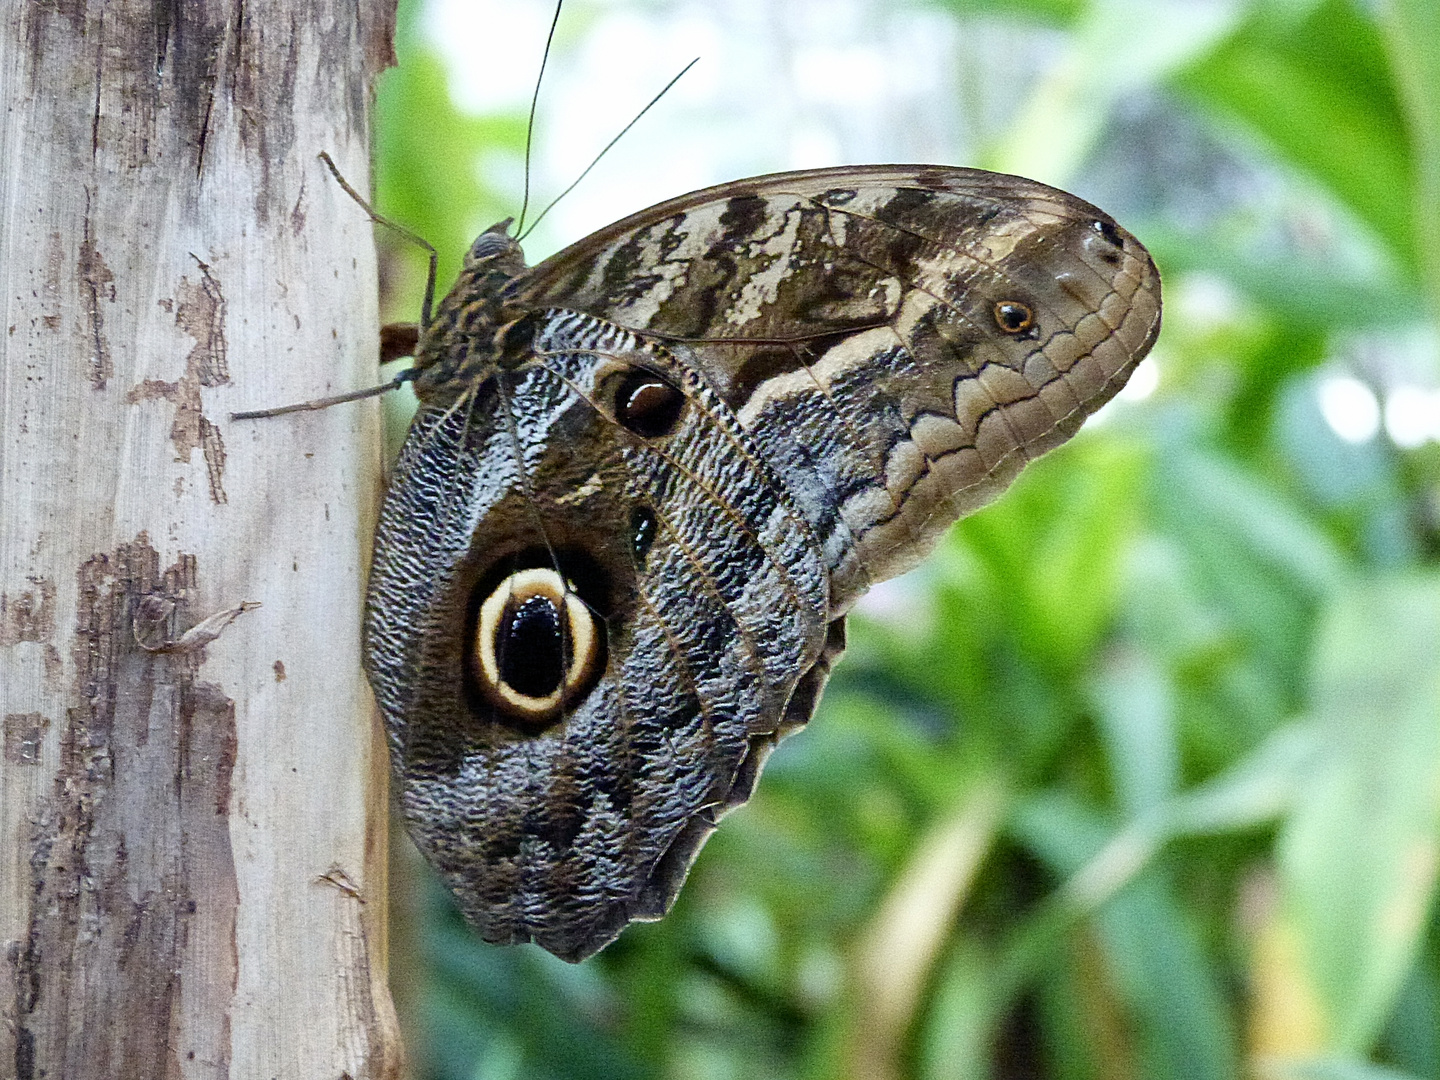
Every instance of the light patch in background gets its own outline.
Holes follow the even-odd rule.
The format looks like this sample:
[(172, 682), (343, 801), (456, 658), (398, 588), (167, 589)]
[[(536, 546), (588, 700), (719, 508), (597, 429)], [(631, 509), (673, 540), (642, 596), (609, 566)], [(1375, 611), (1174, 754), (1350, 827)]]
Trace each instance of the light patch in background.
[[(1398, 449), (1415, 449), (1429, 442), (1440, 441), (1440, 336), (1429, 324), (1419, 323), (1354, 335), (1339, 343), (1336, 351), (1340, 367), (1363, 375), (1367, 386), (1365, 393), (1375, 399), (1368, 386), (1384, 387), (1383, 408), (1360, 405), (1368, 431), (1370, 417), (1378, 411), (1386, 436)], [(1336, 394), (1337, 408), (1343, 395), (1362, 396), (1353, 388), (1329, 392)]]
[(933, 607), (934, 577), (932, 568), (921, 566), (902, 575), (876, 583), (856, 601), (852, 609), (865, 617), (884, 624), (903, 636), (924, 639), (933, 631), (936, 615)]
[(811, 169), (828, 167), (843, 163), (843, 152), (840, 139), (832, 129), (822, 126), (799, 128), (791, 136), (788, 154), (787, 166), (794, 169)]
[(1174, 281), (1165, 281), (1165, 319), (1179, 318), (1187, 324), (1193, 324), (1194, 332), (1199, 333), (1227, 326), (1240, 320), (1244, 314), (1244, 301), (1229, 282), (1213, 274), (1198, 271), (1182, 274)]
[[(912, 162), (978, 164), (977, 148), (1010, 117), (1029, 89), (1029, 65), (995, 47), (996, 30), (920, 4), (878, 0), (743, 0), (719, 5), (703, 0), (670, 0), (662, 5), (631, 0), (569, 0), (563, 13), (541, 92), (532, 163), (531, 206), (544, 206), (579, 175), (608, 141), (691, 59), (700, 61), (546, 218), (525, 247), (532, 262), (628, 214), (698, 188), (767, 172), (845, 164)], [(431, 0), (423, 25), (429, 42), (447, 63), (457, 106), (472, 113), (522, 113), (527, 108), (553, 10), (552, 0)], [(519, 169), (491, 165), (486, 179), (510, 186)]]
[(864, 108), (892, 93), (886, 56), (878, 47), (868, 45), (805, 47), (797, 50), (792, 61), (792, 80), (803, 100), (824, 104), (838, 104), (854, 108)]
[(526, 107), (531, 97), (553, 11), (553, 4), (505, 0), (449, 0), (426, 5), (423, 26), (427, 39), (446, 61), (451, 96), (458, 108), (471, 113), (480, 114)]
[(1440, 389), (1428, 390), (1412, 385), (1401, 385), (1386, 395), (1384, 421), (1387, 435), (1399, 447), (1406, 449), (1416, 448), (1428, 441), (1440, 441)]
[(1344, 441), (1360, 445), (1373, 439), (1380, 429), (1381, 415), (1379, 402), (1371, 388), (1352, 376), (1330, 375), (1321, 380), (1317, 393), (1322, 416), (1333, 432)]

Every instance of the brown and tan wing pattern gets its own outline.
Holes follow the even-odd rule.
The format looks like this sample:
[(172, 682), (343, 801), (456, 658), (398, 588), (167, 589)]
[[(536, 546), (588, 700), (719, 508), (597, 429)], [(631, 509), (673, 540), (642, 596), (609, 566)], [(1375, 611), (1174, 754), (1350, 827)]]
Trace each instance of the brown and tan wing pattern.
[(419, 343), (418, 412), (390, 485), (377, 534), (366, 625), (366, 665), (387, 723), (399, 799), (417, 843), (445, 876), (466, 915), (489, 941), (532, 941), (571, 961), (594, 953), (631, 921), (663, 915), (719, 815), (747, 799), (775, 740), (807, 722), (844, 640), (844, 612), (868, 586), (917, 562), (951, 521), (1001, 491), (1028, 459), (1061, 442), (1119, 388), (1159, 331), (1159, 280), (1145, 250), (1107, 216), (1073, 196), (1020, 179), (960, 169), (884, 167), (788, 174), (730, 184), (665, 203), (603, 230), (531, 270), (503, 231), (483, 234)]
[(1119, 389), (1159, 333), (1159, 277), (1144, 247), (1103, 212), (1075, 196), (1023, 178), (957, 168), (880, 166), (783, 174), (730, 184), (664, 203), (595, 233), (513, 282), (513, 296), (527, 307), (566, 306), (642, 331), (689, 340), (688, 355), (748, 429), (756, 431), (832, 558), (832, 611), (843, 612), (868, 586), (917, 564), (951, 522), (995, 497), (1030, 459), (1062, 442)]

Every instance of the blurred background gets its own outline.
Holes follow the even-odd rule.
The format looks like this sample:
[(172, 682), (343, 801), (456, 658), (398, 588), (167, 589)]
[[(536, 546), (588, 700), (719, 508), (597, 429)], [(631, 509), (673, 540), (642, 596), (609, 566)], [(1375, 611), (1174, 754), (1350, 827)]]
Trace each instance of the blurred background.
[[(415, 1075), (423, 1080), (834, 1078), (1440, 1080), (1440, 928), (1434, 903), (1440, 836), (1440, 3), (1413, 0), (569, 0), (541, 92), (530, 178), (532, 219), (687, 61), (701, 60), (526, 241), (532, 262), (618, 217), (695, 187), (764, 172), (841, 164), (924, 161), (1015, 171), (1069, 189), (1107, 209), (1152, 249), (1165, 280), (1165, 332), (1127, 391), (1069, 444), (1030, 468), (1000, 502), (959, 524), (925, 567), (874, 592), (851, 618), (851, 647), (808, 730), (781, 745), (751, 803), (725, 820), (666, 920), (632, 927), (595, 960), (571, 967), (533, 948), (493, 949), (471, 935), (411, 849), (396, 841), (393, 977)], [(379, 83), (375, 181), (379, 205), (440, 248), (442, 292), (475, 233), (521, 207), (526, 113), (551, 13), (549, 0), (402, 0), (397, 66)], [(386, 318), (417, 317), (424, 261), (381, 233)]]

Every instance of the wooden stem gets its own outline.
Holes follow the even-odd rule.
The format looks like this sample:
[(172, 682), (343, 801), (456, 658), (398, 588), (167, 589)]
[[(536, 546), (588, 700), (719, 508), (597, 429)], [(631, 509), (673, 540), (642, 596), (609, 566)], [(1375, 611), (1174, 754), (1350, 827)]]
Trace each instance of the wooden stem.
[(0, 1077), (395, 1078), (402, 1060), (386, 979), (386, 756), (358, 659), (363, 577), (379, 492), (379, 425), (373, 402), (243, 425), (228, 415), (373, 383), (378, 321), (372, 227), (316, 159), (326, 149), (357, 183), (367, 176), (371, 80), (391, 59), (393, 0), (157, 4), (132, 0), (0, 4), (0, 879)]

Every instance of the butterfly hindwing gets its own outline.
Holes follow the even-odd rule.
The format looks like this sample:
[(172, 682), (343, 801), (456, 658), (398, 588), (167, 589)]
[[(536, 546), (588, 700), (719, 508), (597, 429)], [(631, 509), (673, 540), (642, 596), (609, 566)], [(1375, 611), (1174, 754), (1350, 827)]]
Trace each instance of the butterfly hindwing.
[[(663, 348), (589, 316), (558, 311), (539, 320), (528, 357), (482, 381), (444, 408), (421, 411), (396, 470), (377, 542), (369, 631), (370, 664), (390, 726), (401, 804), (419, 845), (449, 880), (465, 912), (490, 941), (533, 940), (572, 960), (594, 951), (633, 917), (662, 914), (719, 811), (734, 803), (734, 784), (759, 769), (746, 758), (765, 753), (797, 683), (822, 655), (827, 623), (827, 579), (807, 527), (744, 431), (699, 377)], [(582, 695), (539, 720), (517, 719), (476, 685), (477, 610), (516, 570), (554, 565), (594, 619), (604, 639), (604, 669)], [(616, 417), (638, 371), (675, 396), (677, 414), (663, 433), (635, 434)]]

